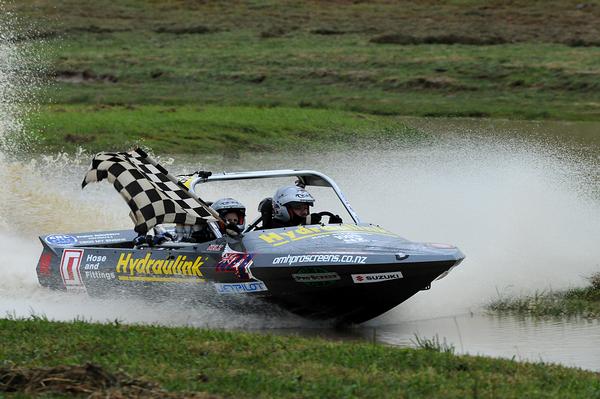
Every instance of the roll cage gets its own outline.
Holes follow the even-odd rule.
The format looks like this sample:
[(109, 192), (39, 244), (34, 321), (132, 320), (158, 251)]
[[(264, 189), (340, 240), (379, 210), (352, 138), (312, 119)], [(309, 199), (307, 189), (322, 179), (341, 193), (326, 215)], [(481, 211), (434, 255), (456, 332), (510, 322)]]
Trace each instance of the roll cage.
[[(189, 184), (189, 189), (196, 194), (196, 185), (219, 181), (229, 181), (289, 177), (296, 177), (300, 184), (306, 186), (311, 186), (330, 187), (335, 193), (348, 213), (356, 224), (361, 223), (359, 216), (353, 209), (337, 184), (331, 178), (320, 172), (311, 170), (274, 170), (254, 171), (213, 173), (204, 171), (197, 172), (198, 176), (193, 178)], [(257, 226), (261, 219), (261, 215), (251, 223), (249, 223), (244, 232), (250, 231)]]

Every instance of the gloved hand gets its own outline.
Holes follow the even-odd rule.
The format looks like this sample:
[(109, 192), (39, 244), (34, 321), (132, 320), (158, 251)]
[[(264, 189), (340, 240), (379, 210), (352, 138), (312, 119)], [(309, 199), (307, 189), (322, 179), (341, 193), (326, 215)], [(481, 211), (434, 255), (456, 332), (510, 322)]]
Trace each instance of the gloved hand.
[(147, 236), (149, 246), (154, 246), (159, 245), (167, 241), (173, 241), (173, 237), (170, 233), (167, 232), (163, 233), (157, 234), (153, 236)]
[(321, 221), (321, 215), (317, 213), (313, 213), (309, 215), (308, 215), (306, 219), (306, 224), (308, 225), (315, 224), (319, 224)]
[(225, 233), (232, 237), (238, 237), (241, 233), (241, 231), (239, 227), (234, 223), (230, 223), (225, 226)]
[(337, 214), (333, 216), (330, 216), (329, 221), (330, 224), (334, 224), (343, 223), (342, 218), (338, 215)]
[(139, 247), (145, 244), (147, 244), (146, 235), (138, 235), (133, 241), (134, 246)]
[(173, 241), (173, 236), (167, 232), (154, 235), (149, 234), (147, 235), (140, 235), (133, 240), (134, 245), (138, 247), (146, 244), (151, 247), (154, 246), (159, 245), (167, 241)]

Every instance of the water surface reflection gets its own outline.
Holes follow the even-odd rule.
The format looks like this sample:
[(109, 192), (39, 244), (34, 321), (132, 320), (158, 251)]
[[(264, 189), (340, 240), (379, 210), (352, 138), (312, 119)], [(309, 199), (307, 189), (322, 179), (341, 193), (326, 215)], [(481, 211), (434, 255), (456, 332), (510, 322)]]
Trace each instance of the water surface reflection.
[(376, 336), (378, 341), (394, 345), (407, 346), (413, 345), (416, 336), (430, 339), (436, 336), (453, 346), (458, 353), (509, 358), (520, 360), (550, 362), (600, 371), (600, 321), (577, 318), (546, 320), (521, 317), (500, 316), (496, 317), (474, 314), (415, 321), (408, 321), (392, 325), (383, 325), (376, 327)]
[(600, 371), (600, 320), (580, 318), (581, 317), (546, 319), (505, 315), (499, 316), (480, 313), (470, 313), (423, 320), (403, 320), (396, 324), (386, 324), (374, 325), (370, 323), (349, 328), (336, 328), (330, 325), (320, 325), (316, 323), (300, 327), (274, 328), (264, 328), (256, 330), (266, 333), (289, 335), (314, 336), (335, 340), (367, 341), (402, 347), (418, 347), (418, 340), (437, 341), (441, 348), (450, 348), (457, 354), (479, 355), (533, 362), (554, 363), (596, 371)]

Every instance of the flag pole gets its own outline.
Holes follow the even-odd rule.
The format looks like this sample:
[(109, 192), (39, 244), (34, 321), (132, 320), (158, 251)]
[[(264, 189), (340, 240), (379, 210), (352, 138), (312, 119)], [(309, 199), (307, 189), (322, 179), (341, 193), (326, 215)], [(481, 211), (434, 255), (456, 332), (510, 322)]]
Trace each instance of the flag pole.
[(163, 167), (150, 157), (149, 157), (147, 153), (139, 148), (133, 150), (137, 152), (141, 155), (150, 163), (158, 169), (172, 182), (185, 189), (188, 194), (194, 199), (199, 202), (204, 209), (208, 212), (218, 221), (224, 223), (224, 222), (218, 213), (213, 209), (204, 201), (195, 194), (190, 187), (189, 191), (185, 186), (184, 187), (178, 179), (173, 176)]

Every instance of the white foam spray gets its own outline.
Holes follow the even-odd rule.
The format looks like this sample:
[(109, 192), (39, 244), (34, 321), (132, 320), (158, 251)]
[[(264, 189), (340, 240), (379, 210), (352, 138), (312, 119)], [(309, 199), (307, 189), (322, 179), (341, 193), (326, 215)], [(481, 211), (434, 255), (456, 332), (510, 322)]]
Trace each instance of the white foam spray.
[[(436, 139), (432, 145), (389, 143), (387, 149), (324, 154), (320, 156), (266, 154), (261, 160), (262, 168), (310, 168), (324, 171), (338, 182), (364, 220), (375, 222), (412, 240), (455, 243), (467, 254), (467, 260), (447, 277), (373, 323), (386, 324), (476, 311), (498, 293), (516, 295), (585, 284), (585, 277), (598, 269), (599, 249), (596, 244), (600, 229), (597, 223), (600, 205), (585, 179), (598, 165), (570, 157), (555, 158), (554, 149), (525, 140), (474, 137), (470, 133)], [(13, 202), (8, 208), (4, 204), (0, 214), (17, 229), (11, 240), (3, 240), (2, 254), (12, 254), (10, 269), (5, 264), (3, 272), (14, 277), (0, 288), (4, 292), (2, 310), (20, 309), (21, 314), (31, 309), (55, 318), (70, 319), (79, 316), (101, 320), (120, 319), (126, 321), (168, 324), (188, 324), (238, 328), (307, 327), (296, 319), (254, 315), (246, 317), (203, 306), (174, 311), (176, 304), (148, 304), (143, 301), (76, 299), (73, 295), (50, 293), (38, 287), (33, 271), (41, 248), (34, 237), (40, 233), (100, 230), (131, 227), (127, 207), (109, 184), (92, 185), (82, 192), (79, 187), (89, 155), (78, 157), (64, 155), (14, 163), (6, 179), (16, 179), (25, 171), (29, 184), (12, 184), (2, 204)], [(252, 185), (228, 185), (226, 194), (243, 200), (252, 214), (259, 199), (272, 194), (274, 187), (265, 181)], [(186, 159), (168, 166), (175, 173), (200, 167)], [(228, 170), (252, 169), (253, 161), (241, 159), (233, 166), (229, 160)], [(225, 193), (208, 185), (202, 195), (211, 201)], [(202, 165), (214, 170), (224, 169), (224, 163), (217, 159), (214, 165)], [(319, 210), (331, 205), (317, 196)], [(56, 176), (42, 172), (54, 169), (62, 171)]]
[[(412, 240), (455, 243), (467, 254), (467, 260), (447, 277), (373, 323), (391, 323), (456, 314), (477, 309), (498, 294), (515, 295), (553, 288), (558, 289), (585, 284), (585, 277), (599, 269), (600, 208), (597, 187), (599, 173), (597, 157), (586, 156), (580, 145), (571, 145), (569, 139), (578, 125), (557, 124), (563, 138), (531, 139), (529, 126), (518, 126), (520, 134), (510, 135), (490, 122), (487, 126), (468, 129), (439, 125), (422, 139), (371, 144), (352, 150), (319, 153), (271, 154), (244, 156), (237, 160), (211, 157), (209, 165), (180, 157), (168, 168), (175, 173), (205, 168), (215, 170), (241, 170), (277, 168), (304, 168), (321, 170), (336, 179), (363, 220), (379, 224)], [(5, 153), (0, 152), (0, 252), (2, 259), (0, 266), (0, 313), (11, 312), (26, 316), (32, 312), (66, 320), (79, 317), (103, 320), (248, 328), (308, 326), (295, 317), (234, 315), (226, 311), (199, 306), (182, 309), (175, 303), (158, 304), (124, 299), (100, 300), (50, 292), (38, 286), (34, 270), (41, 248), (37, 240), (39, 234), (131, 228), (126, 205), (108, 184), (92, 185), (81, 191), (80, 182), (90, 158), (90, 153), (7, 157), (8, 138), (26, 136), (23, 122), (31, 108), (35, 79), (29, 79), (26, 59), (33, 56), (22, 43), (16, 43), (11, 13), (2, 13), (0, 31), (0, 137)], [(272, 195), (276, 187), (265, 181), (255, 185), (230, 185), (225, 193), (209, 188), (205, 193), (210, 201), (220, 196), (233, 196), (243, 201), (254, 215), (258, 200)], [(317, 196), (319, 210), (328, 209), (333, 202)]]
[(35, 136), (24, 129), (24, 123), (32, 110), (36, 107), (36, 95), (46, 73), (46, 65), (40, 50), (40, 42), (25, 40), (32, 35), (34, 29), (18, 19), (14, 12), (12, 3), (0, 0), (0, 117), (0, 149), (4, 157), (10, 154), (27, 153), (29, 147), (35, 140)]
[(12, 43), (14, 39), (13, 28), (11, 23), (11, 15), (8, 11), (4, 10), (4, 4), (0, 2), (0, 10), (2, 10), (2, 15), (0, 18), (0, 114), (2, 117), (0, 120), (0, 140), (5, 140), (7, 136), (14, 132), (18, 132), (22, 130), (21, 119), (19, 118), (20, 110), (15, 101), (22, 91), (19, 84), (21, 55)]
[[(373, 323), (385, 324), (481, 311), (481, 306), (500, 296), (514, 296), (587, 285), (587, 277), (600, 270), (600, 196), (596, 187), (600, 177), (600, 161), (597, 157), (599, 143), (593, 140), (573, 141), (580, 131), (591, 128), (586, 124), (560, 123), (518, 123), (489, 121), (485, 122), (463, 121), (463, 126), (454, 126), (457, 122), (440, 121), (421, 139), (369, 144), (362, 149), (316, 154), (302, 153), (253, 157), (230, 164), (226, 169), (279, 168), (301, 168), (321, 170), (336, 180), (362, 219), (382, 226), (414, 241), (453, 243), (467, 255), (466, 260), (444, 279), (433, 283), (431, 290), (422, 292)], [(227, 193), (245, 202), (253, 213), (258, 199), (274, 194), (266, 181), (257, 184), (229, 185)], [(326, 209), (333, 204), (317, 196), (317, 209)], [(214, 200), (218, 193), (207, 187), (204, 192)]]

